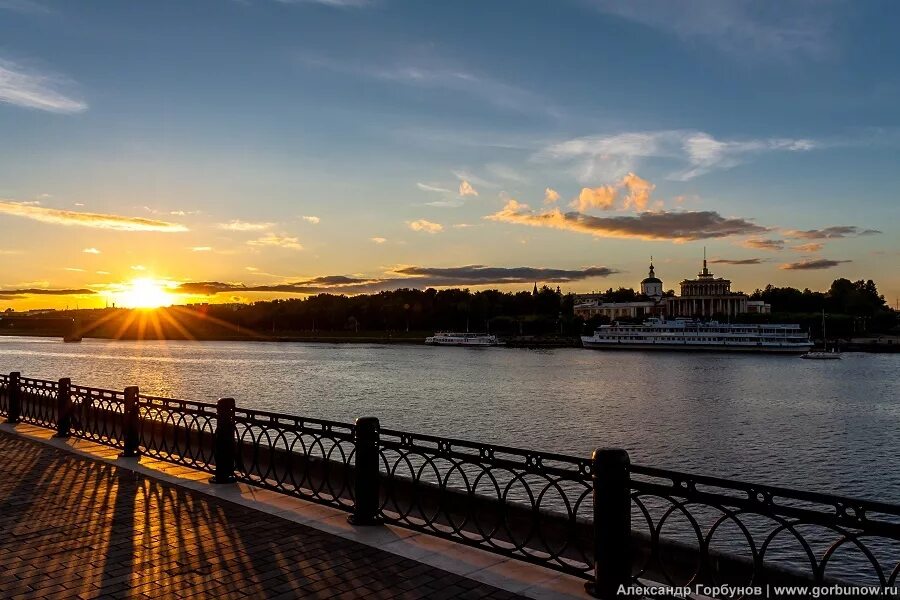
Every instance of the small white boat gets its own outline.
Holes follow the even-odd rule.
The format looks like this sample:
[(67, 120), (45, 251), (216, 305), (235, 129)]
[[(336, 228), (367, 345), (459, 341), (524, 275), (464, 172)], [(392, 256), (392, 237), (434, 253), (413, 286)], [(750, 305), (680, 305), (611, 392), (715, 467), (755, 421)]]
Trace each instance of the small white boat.
[(807, 359), (824, 360), (838, 360), (842, 358), (841, 353), (840, 353), (833, 350), (829, 352), (827, 351), (811, 351), (801, 355), (801, 358)]
[(429, 345), (462, 346), (482, 347), (489, 346), (496, 346), (500, 344), (499, 340), (495, 335), (484, 333), (472, 333), (438, 332), (433, 336), (426, 338), (425, 343)]
[(822, 331), (824, 343), (824, 351), (810, 351), (802, 355), (800, 358), (814, 360), (839, 360), (842, 358), (840, 352), (833, 348), (829, 351), (827, 345), (827, 338), (825, 335), (825, 313), (823, 308), (822, 315)]

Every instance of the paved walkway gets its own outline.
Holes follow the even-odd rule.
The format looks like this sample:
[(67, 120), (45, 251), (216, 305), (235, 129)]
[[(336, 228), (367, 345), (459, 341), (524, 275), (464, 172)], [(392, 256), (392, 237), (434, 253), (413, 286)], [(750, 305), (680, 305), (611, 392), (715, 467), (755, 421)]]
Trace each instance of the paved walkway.
[(513, 599), (519, 596), (458, 575), (284, 519), (95, 460), (84, 459), (62, 450), (0, 432), (0, 597), (61, 599), (114, 598), (426, 598), (435, 600), (465, 598)]

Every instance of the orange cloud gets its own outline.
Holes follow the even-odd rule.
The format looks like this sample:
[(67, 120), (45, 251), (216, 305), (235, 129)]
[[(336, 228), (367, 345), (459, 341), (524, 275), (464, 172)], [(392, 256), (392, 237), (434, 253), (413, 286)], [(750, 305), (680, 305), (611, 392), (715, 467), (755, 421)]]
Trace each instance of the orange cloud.
[(544, 204), (551, 204), (557, 202), (560, 198), (560, 194), (555, 190), (549, 187), (547, 187), (544, 192)]
[(646, 209), (651, 195), (656, 186), (650, 182), (641, 178), (632, 172), (628, 172), (619, 183), (628, 190), (625, 200), (623, 208), (627, 209), (632, 206), (637, 210), (641, 211)]
[(595, 188), (583, 188), (580, 193), (577, 199), (572, 202), (571, 206), (583, 212), (592, 208), (598, 208), (604, 210), (612, 209), (618, 195), (618, 188), (608, 185)]
[(89, 213), (49, 208), (10, 201), (0, 200), (0, 213), (27, 218), (41, 222), (69, 226), (81, 226), (102, 229), (129, 231), (186, 232), (188, 228), (180, 224), (151, 219), (95, 213)]
[(478, 196), (478, 193), (468, 180), (463, 179), (460, 183), (459, 188), (459, 196), (463, 197), (472, 196)]

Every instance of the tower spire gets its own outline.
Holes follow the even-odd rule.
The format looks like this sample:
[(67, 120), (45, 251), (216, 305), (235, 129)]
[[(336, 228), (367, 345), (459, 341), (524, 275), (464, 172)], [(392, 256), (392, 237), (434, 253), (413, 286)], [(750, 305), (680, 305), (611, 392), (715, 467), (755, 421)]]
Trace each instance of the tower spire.
[(703, 269), (702, 273), (703, 275), (707, 275), (709, 274), (707, 266), (707, 264), (706, 247), (704, 245), (703, 252)]

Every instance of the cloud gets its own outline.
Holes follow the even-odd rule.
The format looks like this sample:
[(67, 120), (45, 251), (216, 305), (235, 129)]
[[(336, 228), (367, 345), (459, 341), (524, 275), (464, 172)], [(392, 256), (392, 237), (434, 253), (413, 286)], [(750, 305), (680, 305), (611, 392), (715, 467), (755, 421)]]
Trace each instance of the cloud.
[(813, 259), (783, 264), (778, 267), (783, 270), (816, 270), (829, 269), (844, 263), (853, 262), (849, 260)]
[(612, 209), (618, 195), (618, 189), (614, 186), (607, 185), (594, 188), (583, 188), (576, 199), (569, 205), (583, 212), (595, 208), (603, 210), (608, 210)]
[(129, 268), (136, 271), (146, 271), (146, 267), (142, 265), (133, 265)]
[(578, 212), (563, 213), (559, 208), (536, 213), (526, 205), (510, 199), (502, 210), (483, 218), (490, 220), (539, 227), (547, 227), (589, 234), (599, 237), (681, 241), (718, 238), (762, 232), (768, 230), (743, 218), (726, 218), (714, 211), (678, 212), (645, 212), (635, 216), (594, 217)]
[(319, 224), (321, 220), (319, 217), (315, 216), (302, 216), (302, 219), (312, 224)]
[(621, 178), (634, 171), (647, 159), (666, 159), (681, 165), (668, 175), (670, 179), (686, 181), (714, 170), (731, 168), (740, 164), (751, 156), (768, 152), (796, 152), (812, 150), (819, 145), (808, 139), (778, 138), (719, 140), (707, 133), (694, 130), (658, 130), (579, 137), (549, 145), (535, 154), (531, 159), (540, 162), (561, 162), (569, 165), (579, 181), (588, 182)]
[(298, 238), (274, 233), (269, 233), (260, 238), (246, 242), (249, 246), (264, 247), (278, 247), (296, 250), (302, 250), (303, 246), (299, 243)]
[(82, 250), (83, 253), (94, 254), (99, 254), (102, 252), (98, 249), (93, 247), (89, 247)]
[(85, 272), (85, 269), (79, 268), (68, 267), (63, 269), (66, 271), (73, 272)]
[(445, 188), (433, 185), (417, 182), (416, 186), (421, 190), (430, 192), (450, 194), (452, 193), (452, 190)]
[(856, 226), (834, 226), (821, 229), (799, 230), (789, 230), (784, 233), (787, 237), (803, 239), (834, 239), (882, 234), (881, 231), (873, 229), (862, 229)]
[(797, 251), (804, 252), (818, 252), (823, 249), (824, 245), (820, 243), (809, 243), (793, 246), (792, 245), (792, 249)]
[(279, 3), (284, 4), (315, 4), (338, 8), (363, 8), (372, 6), (375, 4), (375, 0), (275, 0)]
[(742, 244), (744, 247), (772, 251), (780, 251), (784, 249), (785, 242), (783, 240), (775, 239), (763, 239), (756, 238), (743, 241)]
[(13, 299), (25, 296), (38, 295), (58, 295), (62, 296), (69, 295), (88, 295), (95, 294), (94, 290), (86, 289), (54, 289), (32, 288), (23, 288), (21, 289), (14, 289), (8, 290), (0, 289), (0, 299)]
[(593, 266), (580, 269), (562, 269), (531, 267), (492, 267), (481, 265), (469, 265), (457, 267), (400, 266), (391, 271), (392, 276), (372, 278), (344, 276), (340, 275), (324, 276), (284, 284), (249, 286), (239, 283), (211, 282), (192, 282), (182, 284), (177, 290), (182, 293), (211, 295), (219, 293), (252, 292), (306, 294), (329, 293), (357, 294), (404, 288), (453, 287), (481, 285), (530, 284), (534, 282), (557, 283), (573, 282), (598, 277), (605, 277), (618, 272), (614, 269), (600, 266)]
[(319, 56), (300, 56), (299, 61), (306, 66), (382, 82), (394, 88), (398, 85), (441, 91), (470, 97), (482, 101), (499, 109), (524, 114), (541, 114), (556, 116), (560, 112), (549, 104), (542, 96), (533, 92), (504, 82), (491, 76), (452, 62), (427, 56), (414, 56), (404, 55), (394, 59), (384, 59), (363, 64), (357, 60), (345, 60)]
[(412, 231), (423, 232), (434, 234), (443, 231), (443, 225), (431, 222), (424, 219), (419, 219), (411, 222), (407, 222), (407, 224)]
[(625, 198), (624, 209), (632, 207), (641, 212), (646, 209), (651, 194), (656, 186), (648, 181), (643, 179), (631, 172), (630, 172), (622, 179), (621, 183), (628, 191)]
[(54, 11), (33, 0), (0, 0), (0, 10), (8, 10), (24, 14), (33, 15), (45, 15), (52, 14)]
[(42, 222), (70, 226), (80, 226), (103, 229), (130, 231), (183, 232), (189, 230), (184, 225), (152, 219), (93, 213), (89, 213), (33, 206), (17, 202), (0, 200), (0, 213), (8, 214), (36, 220)]
[(239, 220), (233, 220), (227, 223), (220, 223), (215, 226), (221, 229), (235, 231), (262, 231), (270, 228), (274, 226), (274, 223), (268, 222), (251, 222)]
[(56, 113), (65, 114), (79, 113), (87, 110), (88, 106), (85, 102), (65, 95), (56, 89), (65, 82), (54, 76), (28, 71), (16, 64), (5, 60), (0, 60), (0, 101), (22, 107)]
[(213, 250), (213, 248), (209, 246), (194, 246), (196, 247), (191, 247), (190, 250), (194, 252), (209, 252)]
[(615, 0), (592, 0), (592, 5), (604, 13), (642, 25), (685, 40), (695, 40), (714, 47), (742, 60), (754, 58), (775, 61), (789, 61), (800, 57), (818, 59), (828, 54), (833, 37), (831, 33), (831, 16), (825, 3), (789, 2), (760, 4), (752, 2), (721, 2), (717, 0), (690, 0), (674, 3), (667, 0), (630, 0), (626, 3)]
[(560, 194), (555, 190), (549, 187), (546, 187), (544, 193), (544, 204), (551, 204), (557, 202), (560, 198)]
[(709, 262), (712, 264), (743, 265), (756, 265), (761, 264), (768, 261), (768, 259), (762, 258), (734, 259), (711, 259)]
[(387, 239), (383, 237), (373, 237), (369, 240), (377, 244), (383, 244), (387, 242)]
[(469, 182), (469, 181), (464, 179), (460, 182), (459, 187), (459, 196), (463, 197), (474, 196), (478, 196), (478, 193), (475, 189)]

